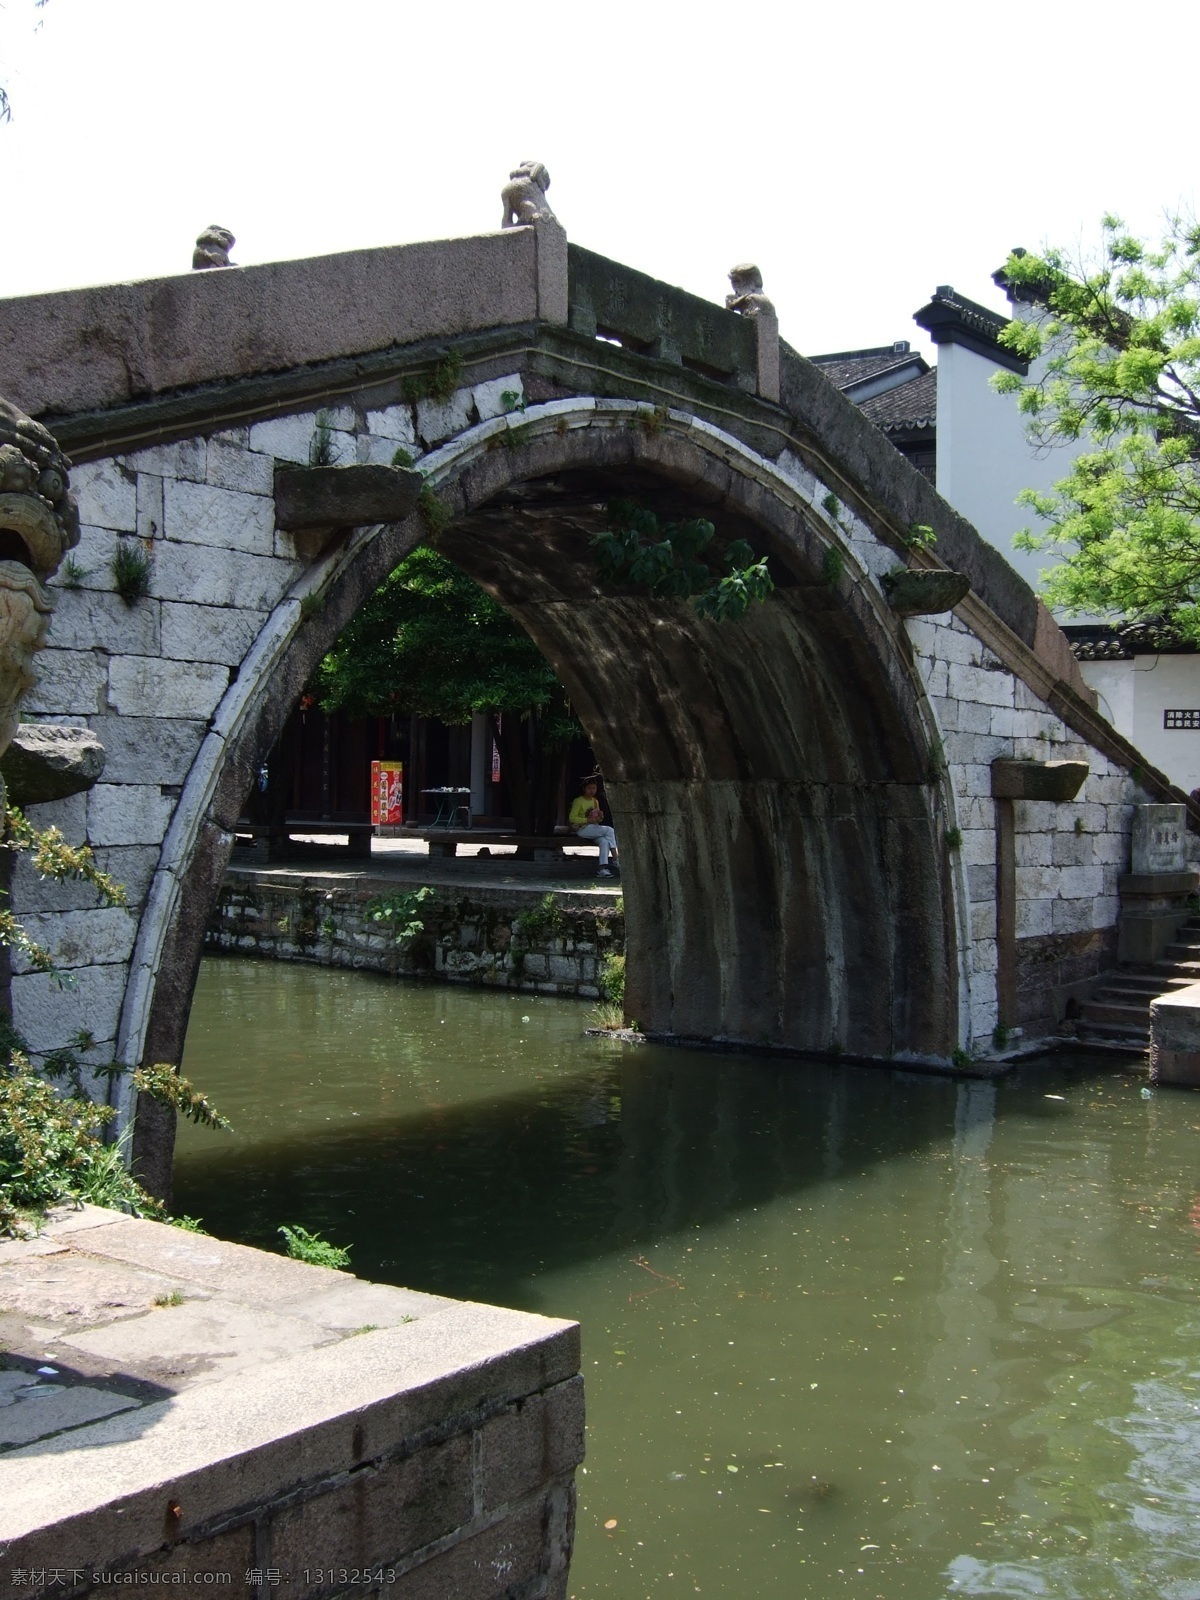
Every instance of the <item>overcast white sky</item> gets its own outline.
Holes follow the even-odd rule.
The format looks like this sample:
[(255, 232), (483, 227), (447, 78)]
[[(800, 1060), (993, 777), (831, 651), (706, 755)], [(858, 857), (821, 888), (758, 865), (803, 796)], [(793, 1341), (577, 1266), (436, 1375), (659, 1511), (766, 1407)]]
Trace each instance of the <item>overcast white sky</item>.
[(196, 232), (213, 220), (233, 229), (240, 264), (489, 230), (499, 226), (499, 190), (511, 166), (530, 156), (549, 165), (552, 204), (573, 240), (719, 301), (734, 261), (757, 260), (791, 343), (808, 354), (921, 336), (910, 317), (939, 283), (1004, 310), (989, 276), (1012, 245), (1090, 241), (1106, 209), (1155, 234), (1167, 210), (1196, 207), (1197, 157), (1189, 138), (1154, 133), (1160, 79), (1199, 57), (1198, 0), (1159, 0), (1151, 40), (1128, 9), (1100, 0), (1055, 0), (1014, 8), (931, 0), (920, 6), (864, 0), (713, 6), (675, 0), (509, 0), (48, 0), (4, 0), (0, 12), (0, 77), (13, 99), (13, 121), (0, 129), (0, 165), (9, 197), (0, 296), (186, 270)]

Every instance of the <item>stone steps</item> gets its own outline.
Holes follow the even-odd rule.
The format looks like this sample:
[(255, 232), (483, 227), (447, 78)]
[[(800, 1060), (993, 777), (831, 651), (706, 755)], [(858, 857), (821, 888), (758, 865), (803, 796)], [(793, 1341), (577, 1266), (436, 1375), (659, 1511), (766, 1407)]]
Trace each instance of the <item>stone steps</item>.
[(1158, 996), (1200, 981), (1200, 918), (1192, 918), (1182, 926), (1176, 939), (1167, 949), (1165, 958), (1149, 966), (1131, 966), (1116, 973), (1080, 1006), (1075, 1034), (1081, 1042), (1138, 1051), (1149, 1049), (1150, 1002)]

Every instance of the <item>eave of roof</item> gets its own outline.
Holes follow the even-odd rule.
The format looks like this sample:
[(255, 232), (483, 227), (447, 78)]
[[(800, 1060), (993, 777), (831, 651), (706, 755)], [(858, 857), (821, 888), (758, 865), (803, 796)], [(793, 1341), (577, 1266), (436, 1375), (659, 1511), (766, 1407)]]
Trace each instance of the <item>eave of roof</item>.
[(999, 335), (1008, 324), (1008, 319), (958, 294), (949, 286), (940, 286), (935, 291), (929, 303), (914, 314), (914, 321), (930, 334), (936, 344), (950, 343), (961, 345), (997, 365), (1024, 376), (1028, 371), (1028, 365), (999, 342)]

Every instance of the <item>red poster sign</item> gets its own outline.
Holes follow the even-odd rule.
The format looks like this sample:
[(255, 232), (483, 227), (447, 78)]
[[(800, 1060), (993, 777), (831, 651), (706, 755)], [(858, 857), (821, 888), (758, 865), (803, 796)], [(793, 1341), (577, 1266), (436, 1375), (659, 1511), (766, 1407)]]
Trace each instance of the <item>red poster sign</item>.
[(399, 761), (377, 761), (371, 761), (371, 821), (373, 825), (400, 825), (403, 820), (403, 763)]

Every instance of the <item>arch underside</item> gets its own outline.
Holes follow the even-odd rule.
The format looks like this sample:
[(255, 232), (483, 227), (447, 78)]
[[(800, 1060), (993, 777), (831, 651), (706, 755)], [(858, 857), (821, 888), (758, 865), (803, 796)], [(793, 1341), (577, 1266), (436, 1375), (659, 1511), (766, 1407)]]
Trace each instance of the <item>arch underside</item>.
[[(859, 585), (821, 578), (822, 541), (798, 514), (673, 441), (617, 440), (600, 435), (591, 441), (590, 462), (488, 485), (488, 469), (462, 483), (464, 505), (438, 547), (515, 614), (560, 674), (602, 764), (621, 846), (627, 927), (626, 1014), (654, 1033), (880, 1058), (903, 1054), (946, 1059), (958, 1044), (955, 944), (944, 830), (933, 802), (928, 744), (907, 663)], [(600, 585), (587, 545), (616, 494), (653, 506), (664, 520), (704, 514), (717, 525), (719, 542), (743, 536), (768, 556), (778, 591), (737, 623), (701, 620), (685, 601), (664, 602)]]
[[(828, 567), (829, 534), (789, 496), (738, 465), (685, 430), (649, 430), (612, 415), (591, 417), (583, 400), (579, 417), (520, 424), (521, 440), (503, 448), (468, 436), (442, 449), (431, 479), (452, 517), (437, 545), (514, 613), (559, 673), (602, 764), (621, 848), (627, 941), (626, 1015), (654, 1034), (864, 1056), (948, 1060), (958, 1043), (958, 946), (943, 818), (938, 814), (921, 694), (902, 630), (851, 560)], [(178, 891), (152, 971), (140, 1057), (178, 1061), (203, 940), (246, 794), (316, 664), (374, 587), (428, 532), (417, 513), (401, 524), (377, 528), (330, 561), (310, 591), (323, 602), (308, 618), (286, 624), (285, 642), (233, 685), (244, 706), (221, 749), (215, 786), (198, 801), (177, 859)], [(651, 505), (665, 520), (703, 514), (716, 523), (718, 544), (742, 536), (768, 558), (778, 590), (739, 622), (702, 621), (685, 601), (660, 602), (602, 585), (587, 545), (616, 495)], [(134, 1154), (154, 1192), (167, 1192), (172, 1137), (168, 1122), (150, 1101), (138, 1107)]]

